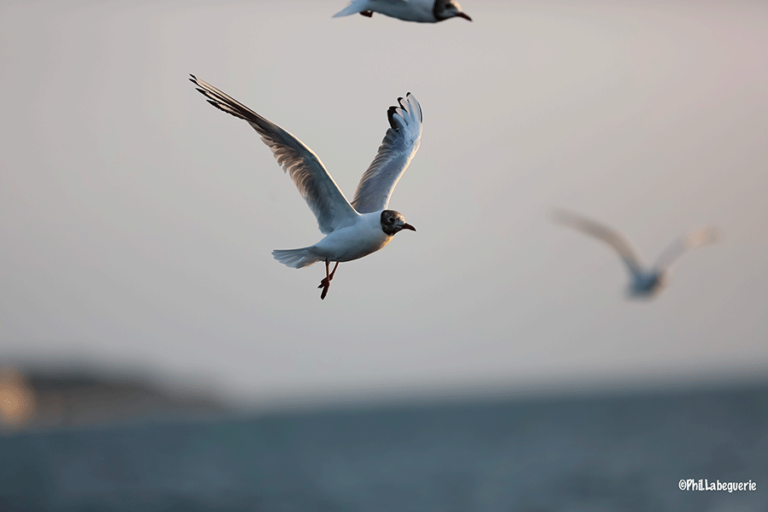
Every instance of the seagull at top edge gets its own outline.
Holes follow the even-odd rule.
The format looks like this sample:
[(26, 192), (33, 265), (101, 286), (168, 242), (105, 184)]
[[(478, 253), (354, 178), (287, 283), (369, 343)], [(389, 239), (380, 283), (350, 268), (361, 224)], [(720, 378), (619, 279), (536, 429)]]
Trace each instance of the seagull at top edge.
[(352, 0), (349, 6), (332, 17), (339, 17), (351, 15), (358, 13), (371, 18), (374, 12), (406, 21), (425, 23), (435, 23), (455, 17), (460, 17), (472, 22), (471, 17), (462, 11), (460, 5), (455, 0)]
[(631, 281), (626, 292), (630, 298), (653, 298), (668, 282), (670, 273), (669, 269), (673, 262), (688, 251), (717, 241), (719, 237), (718, 231), (711, 227), (700, 228), (683, 235), (674, 240), (662, 253), (653, 267), (649, 268), (644, 267), (629, 241), (613, 230), (596, 222), (569, 212), (556, 211), (553, 216), (554, 221), (563, 225), (573, 228), (598, 239), (606, 243), (619, 253), (629, 272)]
[[(389, 243), (395, 234), (404, 229), (416, 231), (414, 227), (406, 222), (402, 214), (387, 208), (393, 190), (419, 148), (422, 129), (422, 110), (416, 98), (409, 92), (405, 99), (398, 98), (399, 106), (391, 106), (387, 112), (390, 126), (373, 161), (362, 177), (351, 204), (345, 197), (316, 154), (294, 136), (211, 85), (191, 75), (190, 79), (214, 107), (248, 122), (272, 151), (278, 163), (289, 175), (317, 219), (320, 231), (327, 236), (314, 245), (297, 249), (272, 251), (276, 260), (292, 268), (302, 268), (321, 261), (325, 263), (326, 275), (318, 288), (322, 288), (321, 299), (325, 298), (339, 263), (361, 258), (381, 249)], [(329, 268), (330, 262), (336, 262), (332, 272)]]

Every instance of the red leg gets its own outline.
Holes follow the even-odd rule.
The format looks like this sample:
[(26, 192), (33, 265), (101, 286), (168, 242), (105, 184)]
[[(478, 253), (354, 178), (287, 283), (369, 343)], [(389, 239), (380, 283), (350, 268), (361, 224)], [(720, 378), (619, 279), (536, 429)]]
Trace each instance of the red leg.
[(326, 296), (330, 286), (330, 282), (332, 279), (337, 267), (338, 267), (338, 262), (336, 262), (335, 266), (332, 272), (329, 273), (329, 261), (327, 260), (325, 261), (326, 273), (326, 277), (322, 280), (320, 285), (317, 287), (323, 289), (321, 295), (321, 299), (324, 299)]
[(326, 276), (325, 278), (321, 280), (321, 284), (317, 287), (320, 288), (329, 285), (330, 280), (329, 267), (329, 262), (325, 261), (326, 272)]

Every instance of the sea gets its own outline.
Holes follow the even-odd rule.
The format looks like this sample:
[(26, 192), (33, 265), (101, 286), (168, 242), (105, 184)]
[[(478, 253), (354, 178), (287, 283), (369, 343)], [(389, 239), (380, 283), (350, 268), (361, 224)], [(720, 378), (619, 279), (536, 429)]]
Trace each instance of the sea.
[(362, 407), (339, 407), (322, 411), (237, 414), (215, 418), (17, 432), (0, 436), (0, 512), (118, 512), (278, 511), (349, 512), (503, 512), (652, 512), (675, 511), (706, 512), (768, 512), (768, 383), (677, 391), (518, 399), (491, 398)]

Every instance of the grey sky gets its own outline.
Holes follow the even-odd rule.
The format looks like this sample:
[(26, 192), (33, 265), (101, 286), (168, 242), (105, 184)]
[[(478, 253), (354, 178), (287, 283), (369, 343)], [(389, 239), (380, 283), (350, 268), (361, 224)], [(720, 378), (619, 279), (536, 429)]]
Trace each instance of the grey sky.
[[(763, 2), (602, 1), (566, 2), (465, 0), (461, 5), (475, 22), (457, 19), (434, 25), (407, 24), (379, 16), (330, 19), (347, 0), (315, 2), (247, 1), (9, 2), (0, 3), (0, 356), (58, 362), (80, 358), (117, 368), (145, 366), (188, 382), (200, 378), (246, 400), (271, 400), (287, 394), (317, 396), (372, 392), (383, 394), (474, 386), (569, 386), (572, 382), (646, 380), (720, 376), (768, 369), (768, 37), (768, 5)], [(322, 238), (310, 211), (250, 126), (210, 107), (187, 80), (189, 72), (207, 80), (297, 136), (318, 154), (349, 198), (387, 129), (386, 109), (409, 90), (417, 96), (425, 113), (421, 147), (389, 203), (419, 230), (399, 234), (383, 252), (341, 266), (326, 301), (319, 301), (320, 265), (297, 271), (272, 260), (271, 250), (306, 246)], [(698, 225), (716, 225), (726, 234), (724, 243), (688, 254), (674, 267), (672, 285), (654, 302), (625, 301), (626, 274), (617, 256), (601, 244), (547, 221), (549, 210), (564, 207), (607, 223), (629, 236), (649, 262), (676, 236)]]

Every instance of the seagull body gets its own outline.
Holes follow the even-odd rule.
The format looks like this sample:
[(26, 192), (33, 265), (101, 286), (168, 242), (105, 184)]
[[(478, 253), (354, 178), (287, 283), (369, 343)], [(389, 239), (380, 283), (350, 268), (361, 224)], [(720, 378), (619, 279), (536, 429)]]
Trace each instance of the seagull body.
[(636, 298), (651, 298), (655, 296), (668, 284), (669, 270), (665, 270), (651, 270), (643, 272), (638, 272), (631, 275), (631, 281), (627, 287), (626, 293), (629, 297)]
[(274, 258), (292, 268), (301, 268), (320, 261), (346, 262), (361, 258), (379, 250), (388, 244), (394, 236), (385, 233), (382, 228), (381, 212), (360, 214), (353, 224), (336, 229), (314, 245), (299, 249), (273, 251)]
[(472, 22), (470, 17), (462, 11), (458, 3), (453, 0), (352, 0), (349, 6), (332, 17), (339, 17), (351, 15), (358, 13), (370, 18), (374, 12), (406, 21), (425, 23), (435, 23), (455, 17), (460, 17)]
[(586, 218), (567, 212), (557, 211), (553, 218), (557, 222), (581, 231), (606, 243), (616, 250), (624, 262), (630, 274), (630, 282), (627, 288), (627, 295), (632, 298), (651, 298), (658, 294), (665, 286), (669, 280), (671, 264), (684, 253), (688, 251), (716, 241), (718, 237), (717, 230), (707, 227), (698, 229), (681, 236), (677, 239), (664, 250), (653, 267), (649, 268), (644, 267), (629, 241), (614, 230)]
[[(401, 214), (387, 208), (392, 191), (418, 149), (422, 130), (422, 114), (420, 105), (414, 96), (408, 93), (405, 99), (398, 98), (399, 106), (388, 109), (389, 128), (373, 162), (362, 176), (353, 201), (348, 202), (318, 157), (297, 138), (211, 85), (191, 75), (190, 79), (208, 99), (209, 103), (223, 111), (248, 122), (272, 151), (277, 161), (290, 176), (317, 219), (319, 230), (327, 236), (312, 246), (297, 249), (272, 251), (274, 258), (290, 267), (301, 268), (321, 261), (325, 262), (326, 274), (319, 287), (324, 289), (320, 297), (324, 299), (339, 263), (361, 258), (379, 250), (388, 244), (396, 233), (404, 229), (416, 231)], [(333, 271), (329, 272), (329, 262), (336, 262)]]

